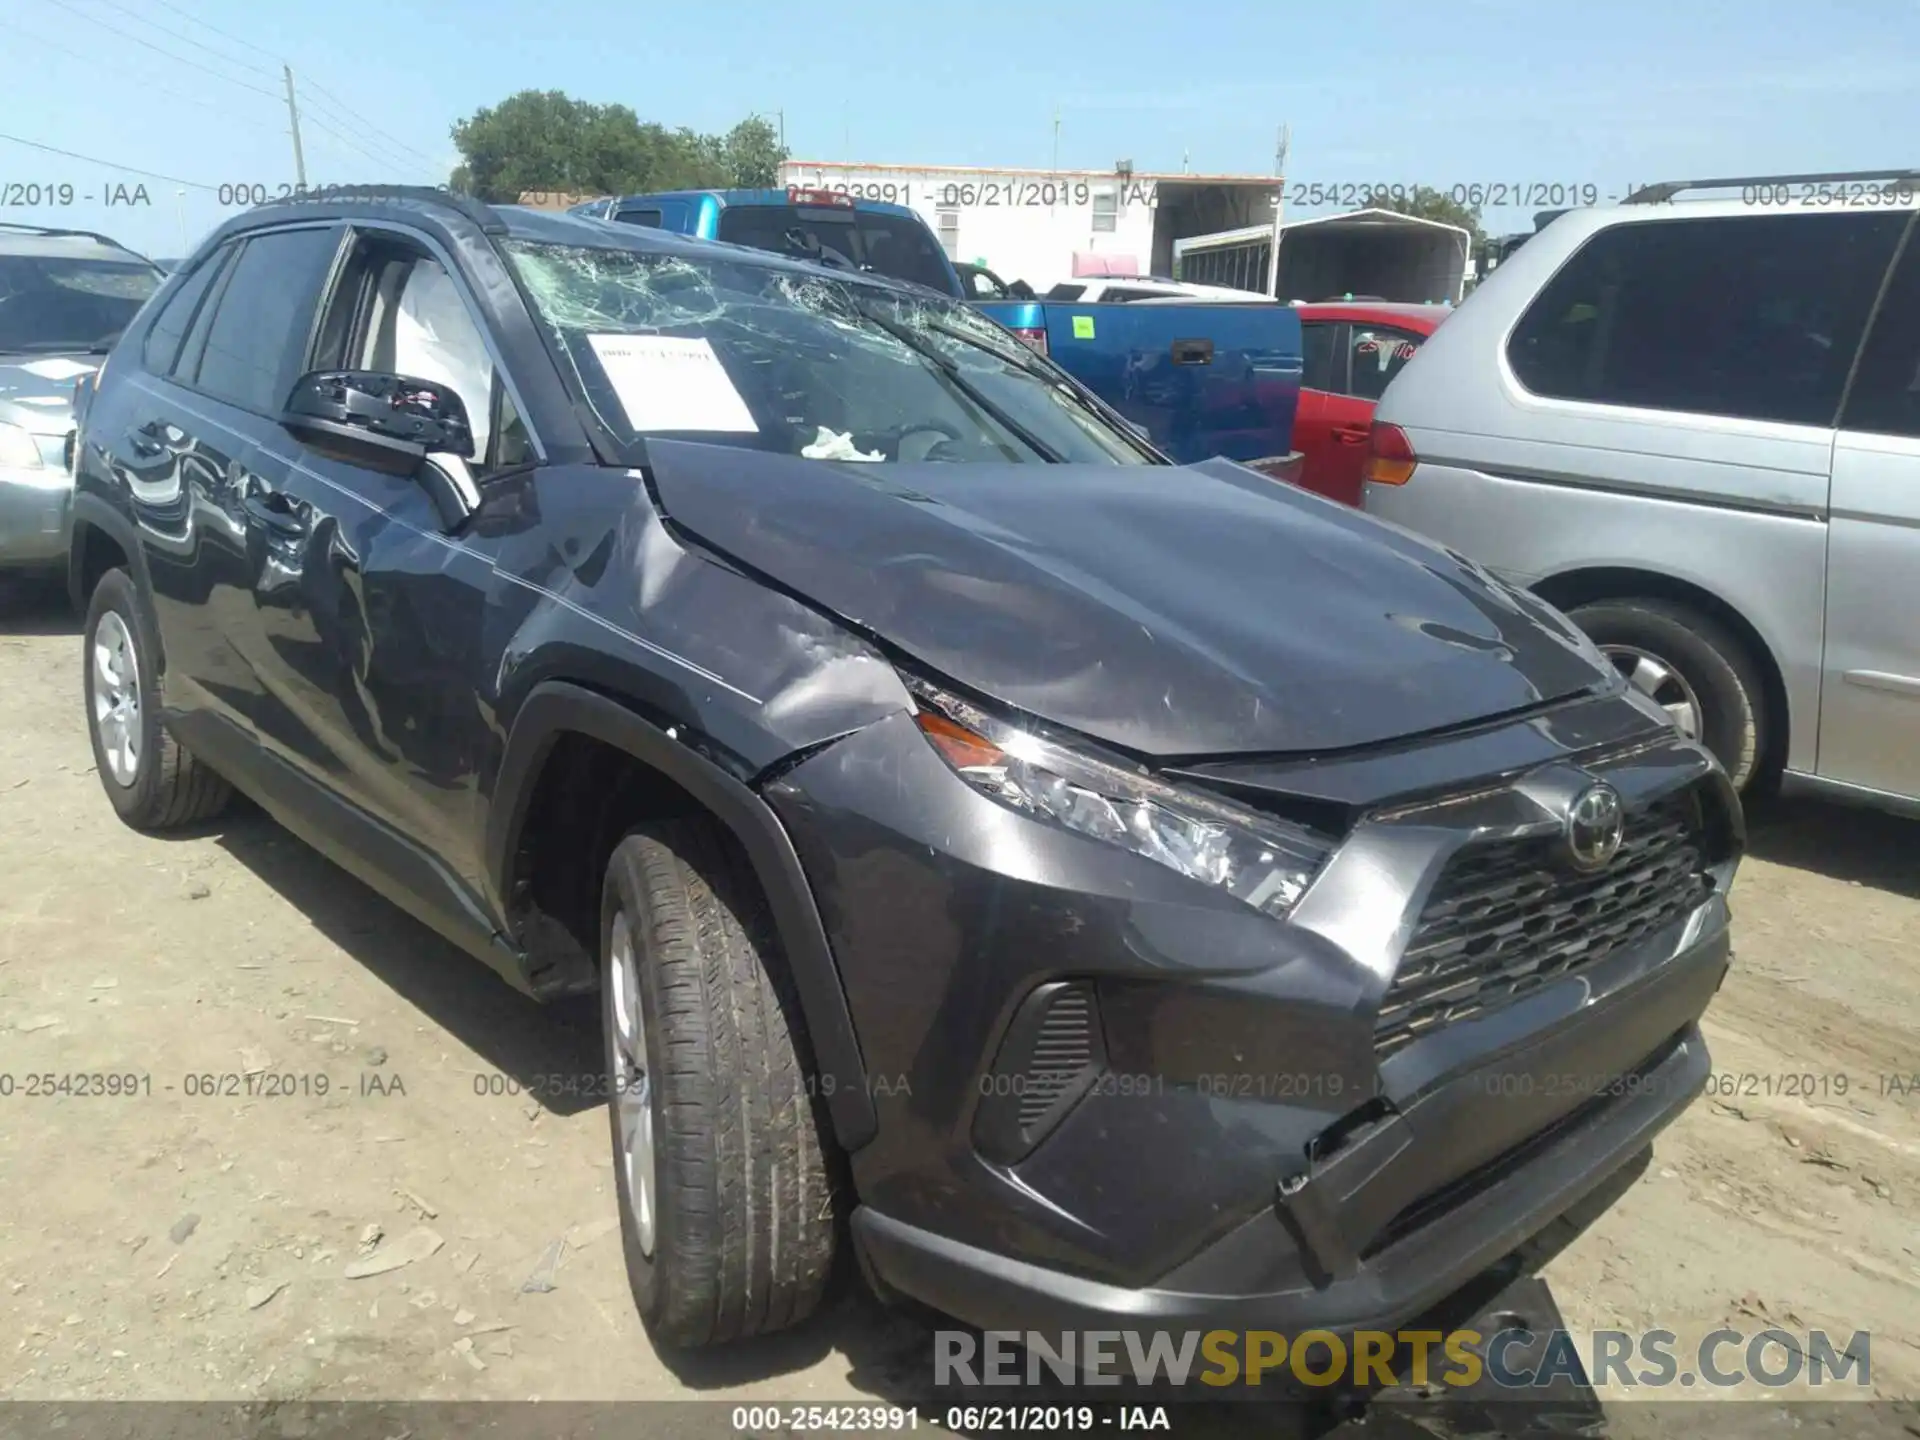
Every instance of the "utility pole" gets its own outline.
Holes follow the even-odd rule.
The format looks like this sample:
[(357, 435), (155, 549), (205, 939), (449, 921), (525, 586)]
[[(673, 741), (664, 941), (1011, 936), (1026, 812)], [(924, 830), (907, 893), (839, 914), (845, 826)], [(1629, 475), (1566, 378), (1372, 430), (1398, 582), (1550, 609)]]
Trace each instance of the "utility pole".
[(1267, 294), (1278, 300), (1278, 280), (1279, 256), (1282, 237), (1282, 221), (1285, 191), (1285, 175), (1290, 139), (1290, 127), (1283, 124), (1278, 134), (1275, 161), (1276, 188), (1268, 270), (1265, 288)]
[(302, 192), (306, 187), (306, 177), (300, 132), (299, 119), (293, 74), (289, 66), (283, 64), (287, 103), (289, 109), (297, 185)]

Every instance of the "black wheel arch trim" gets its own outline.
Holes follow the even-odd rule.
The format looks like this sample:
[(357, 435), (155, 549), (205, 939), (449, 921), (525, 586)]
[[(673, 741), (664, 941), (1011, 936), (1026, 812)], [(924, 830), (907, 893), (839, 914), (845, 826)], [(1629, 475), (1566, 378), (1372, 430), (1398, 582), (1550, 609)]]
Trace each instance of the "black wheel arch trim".
[(755, 791), (617, 701), (595, 691), (563, 681), (545, 681), (532, 690), (518, 710), (505, 749), (487, 821), (486, 864), (495, 896), (509, 895), (513, 862), (539, 775), (557, 740), (565, 733), (580, 733), (625, 751), (680, 786), (722, 823), (742, 846), (766, 894), (797, 991), (838, 1142), (849, 1152), (863, 1146), (877, 1133), (877, 1118), (866, 1081), (864, 1063), (843, 985), (810, 886), (789, 835), (771, 807)]
[(103, 497), (77, 488), (72, 500), (67, 576), (68, 593), (77, 611), (84, 614), (89, 598), (82, 585), (86, 531), (97, 530), (111, 538), (127, 557), (133, 580), (143, 595), (152, 595), (146, 565), (146, 556), (132, 521)]

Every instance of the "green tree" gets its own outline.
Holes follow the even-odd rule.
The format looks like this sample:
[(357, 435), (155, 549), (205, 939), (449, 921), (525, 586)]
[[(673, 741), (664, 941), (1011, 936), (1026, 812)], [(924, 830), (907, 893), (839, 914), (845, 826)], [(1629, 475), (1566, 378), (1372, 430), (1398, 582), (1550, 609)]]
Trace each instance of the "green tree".
[(720, 157), (731, 185), (742, 188), (771, 188), (777, 184), (780, 165), (790, 156), (774, 126), (756, 114), (739, 123), (720, 141)]
[(526, 191), (584, 194), (620, 194), (664, 189), (773, 184), (786, 152), (765, 120), (751, 116), (724, 135), (703, 134), (686, 127), (672, 129), (640, 118), (628, 106), (577, 101), (563, 92), (527, 90), (480, 110), (453, 126), (452, 137), (464, 161), (451, 176), (452, 187), (491, 202), (512, 203)]

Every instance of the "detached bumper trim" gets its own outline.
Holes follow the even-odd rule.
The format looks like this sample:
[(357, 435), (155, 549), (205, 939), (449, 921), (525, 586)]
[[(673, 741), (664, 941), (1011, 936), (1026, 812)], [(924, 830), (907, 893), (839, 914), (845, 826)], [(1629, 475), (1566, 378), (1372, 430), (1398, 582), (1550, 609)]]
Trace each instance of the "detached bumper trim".
[[(853, 1213), (852, 1228), (863, 1266), (880, 1287), (907, 1295), (981, 1329), (1051, 1331), (1131, 1327), (1318, 1328), (1341, 1332), (1393, 1328), (1422, 1314), (1535, 1236), (1630, 1162), (1704, 1088), (1710, 1061), (1697, 1025), (1689, 1025), (1657, 1064), (1644, 1072), (1646, 1084), (1566, 1126), (1523, 1165), (1485, 1187), (1470, 1203), (1440, 1214), (1328, 1283), (1273, 1293), (1227, 1295), (1153, 1286), (1134, 1289), (1057, 1271), (945, 1238), (862, 1206)], [(1248, 1224), (1269, 1227), (1276, 1247), (1294, 1244), (1285, 1227), (1269, 1212)], [(1238, 1231), (1216, 1244), (1238, 1242)]]

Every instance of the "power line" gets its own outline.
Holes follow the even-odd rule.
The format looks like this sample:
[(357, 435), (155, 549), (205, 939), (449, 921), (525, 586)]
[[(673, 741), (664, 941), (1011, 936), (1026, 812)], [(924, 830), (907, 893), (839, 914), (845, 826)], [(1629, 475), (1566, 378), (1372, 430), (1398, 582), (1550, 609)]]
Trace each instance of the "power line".
[(274, 73), (256, 63), (228, 55), (194, 38), (163, 26), (112, 0), (95, 0), (100, 4), (127, 16), (169, 37), (203, 50), (219, 59), (266, 76), (270, 79), (278, 78)]
[(221, 29), (166, 0), (153, 0), (153, 2), (224, 38), (277, 62), (282, 58), (251, 42)]
[[(428, 168), (437, 173), (443, 168), (440, 162), (395, 136), (378, 128), (304, 72), (301, 77), (302, 88), (306, 93), (308, 116), (312, 118), (316, 109), (328, 114), (339, 124), (360, 127), (383, 142), (415, 156)], [(197, 17), (166, 0), (153, 0), (164, 8), (234, 43), (276, 61), (282, 59), (263, 48)], [(218, 55), (212, 47), (142, 19), (142, 23)], [(273, 77), (276, 72), (223, 54), (221, 58)], [(133, 14), (115, 0), (98, 0), (103, 4), (127, 14)], [(316, 102), (315, 95), (324, 98), (325, 106)]]
[(106, 30), (143, 46), (172, 61), (206, 73), (236, 86), (279, 102), (280, 96), (244, 81), (170, 52), (141, 37), (78, 9), (62, 0), (46, 0), (46, 2), (81, 18), (88, 20)]
[[(142, 93), (155, 92), (187, 100), (224, 113), (231, 113), (231, 107), (190, 91), (157, 84), (143, 77)], [(45, 46), (49, 49), (80, 61), (91, 67), (97, 67), (102, 61), (103, 57), (86, 55), (15, 26), (3, 27), (22, 37)], [(131, 68), (122, 63), (117, 67), (131, 72)], [(109, 64), (114, 64), (112, 57), (104, 57)]]
[(220, 187), (142, 169), (137, 167), (78, 153), (0, 132), (0, 141), (7, 141), (45, 152), (124, 172), (205, 191), (216, 192)]
[(303, 76), (303, 85), (308, 93), (310, 106), (314, 94), (324, 97), (330, 108), (338, 112), (342, 123), (359, 124), (371, 135), (415, 156), (435, 171), (442, 167), (438, 161), (368, 122), (309, 76)]
[[(315, 114), (309, 107), (302, 117), (306, 122), (318, 129), (377, 165), (388, 167), (393, 167), (393, 158), (375, 153), (327, 122), (326, 118)], [(437, 173), (438, 167), (432, 167)]]

